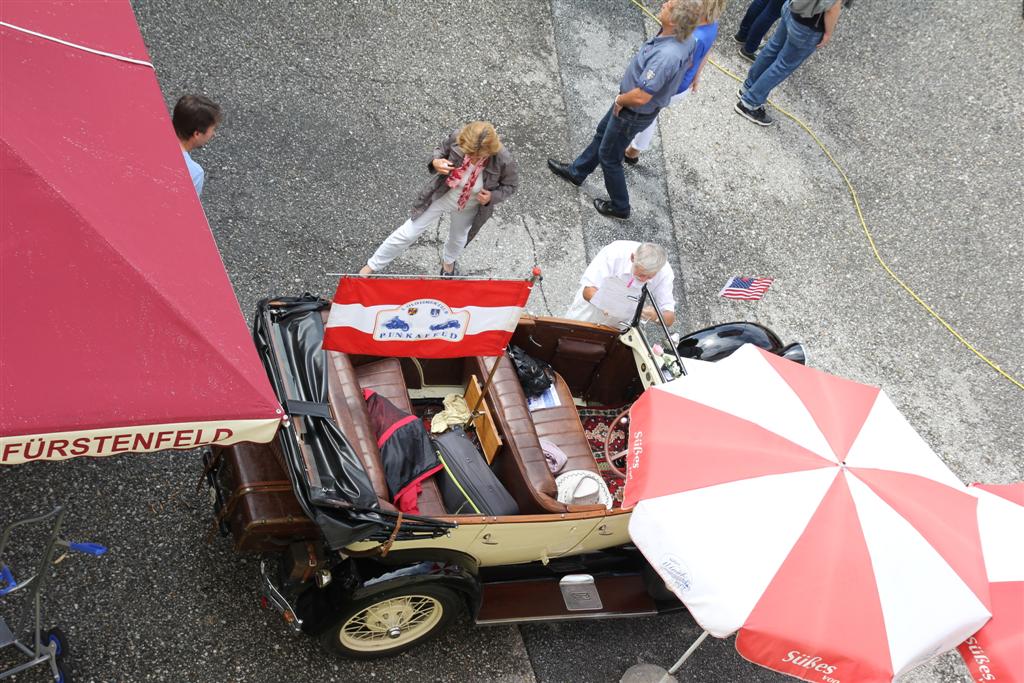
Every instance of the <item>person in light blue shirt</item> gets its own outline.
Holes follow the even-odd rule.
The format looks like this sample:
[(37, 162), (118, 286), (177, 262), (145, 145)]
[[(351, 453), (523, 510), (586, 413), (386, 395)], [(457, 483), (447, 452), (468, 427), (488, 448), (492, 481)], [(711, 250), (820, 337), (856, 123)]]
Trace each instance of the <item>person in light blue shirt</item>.
[(201, 165), (192, 159), (190, 153), (183, 148), (183, 152), (184, 160), (188, 169), (192, 182), (197, 194), (201, 196), (205, 178), (205, 172)]
[[(666, 106), (672, 106), (684, 99), (691, 91), (696, 93), (701, 74), (710, 54), (711, 48), (718, 34), (718, 20), (724, 10), (726, 0), (705, 0), (701, 22), (693, 31), (692, 37), (695, 42), (695, 48), (690, 67), (684, 74), (677, 90)], [(652, 121), (650, 125), (634, 137), (624, 153), (623, 161), (629, 164), (636, 164), (639, 159), (639, 153), (648, 149), (656, 128), (656, 122)]]
[(185, 95), (178, 100), (173, 111), (172, 122), (182, 150), (184, 160), (197, 194), (201, 196), (205, 179), (205, 170), (191, 158), (191, 151), (200, 148), (212, 140), (223, 117), (221, 107), (208, 98), (198, 95)]
[(609, 199), (594, 198), (594, 206), (599, 213), (612, 218), (627, 219), (630, 214), (630, 202), (623, 169), (623, 152), (636, 134), (648, 127), (655, 119), (660, 108), (666, 106), (677, 91), (681, 80), (692, 64), (695, 44), (691, 34), (702, 16), (703, 0), (666, 0), (658, 16), (663, 28), (658, 35), (643, 44), (628, 66), (619, 86), (619, 92), (611, 107), (599, 123), (590, 145), (570, 165), (550, 158), (547, 163), (549, 171), (578, 187), (600, 164)]

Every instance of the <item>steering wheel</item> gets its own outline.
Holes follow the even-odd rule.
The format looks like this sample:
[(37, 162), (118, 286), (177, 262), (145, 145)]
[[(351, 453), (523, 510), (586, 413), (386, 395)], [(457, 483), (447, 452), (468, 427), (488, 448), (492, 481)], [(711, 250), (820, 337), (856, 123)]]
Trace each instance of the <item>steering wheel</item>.
[(617, 427), (624, 423), (628, 423), (628, 419), (630, 407), (626, 407), (612, 421), (609, 425), (608, 431), (605, 438), (604, 449), (604, 457), (614, 476), (622, 479), (626, 479), (626, 471), (615, 464), (615, 460), (626, 457), (629, 449), (613, 452), (612, 448), (613, 436)]

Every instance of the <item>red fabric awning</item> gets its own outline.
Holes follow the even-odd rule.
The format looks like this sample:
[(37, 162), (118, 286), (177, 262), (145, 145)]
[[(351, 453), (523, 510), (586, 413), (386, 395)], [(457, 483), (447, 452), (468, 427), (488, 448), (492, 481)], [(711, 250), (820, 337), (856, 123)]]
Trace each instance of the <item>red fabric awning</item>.
[[(0, 141), (2, 228), (0, 263), (0, 463), (201, 445), (210, 441), (269, 440), (282, 413), (259, 360), (184, 162), (153, 68), (82, 50), (0, 25)], [(6, 2), (0, 6), (2, 22), (96, 50), (145, 61), (149, 59), (129, 2)]]

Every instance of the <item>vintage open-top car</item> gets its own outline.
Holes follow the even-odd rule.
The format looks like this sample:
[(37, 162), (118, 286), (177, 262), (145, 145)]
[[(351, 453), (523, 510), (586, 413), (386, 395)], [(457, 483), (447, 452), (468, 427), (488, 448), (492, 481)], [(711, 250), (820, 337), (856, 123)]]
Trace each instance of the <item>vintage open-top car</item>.
[[(672, 344), (663, 322), (640, 323), (646, 290), (632, 324), (623, 331), (571, 320), (523, 315), (510, 342), (551, 367), (551, 401), (531, 407), (510, 356), (431, 359), (358, 356), (322, 349), (329, 302), (309, 296), (265, 300), (259, 304), (254, 325), (255, 341), (275, 389), (289, 416), (273, 444), (215, 448), (205, 462), (221, 530), (233, 537), (237, 551), (262, 553), (274, 561), (261, 563), (262, 601), (277, 608), (292, 627), (319, 637), (328, 650), (348, 657), (369, 658), (396, 654), (438, 633), (459, 611), (467, 609), (478, 624), (652, 614), (682, 608), (631, 543), (627, 528), (630, 512), (614, 502), (581, 504), (559, 491), (542, 444), (554, 444), (567, 458), (561, 470), (600, 473), (615, 489), (624, 440), (615, 425), (645, 388), (679, 374), (680, 356), (714, 361), (747, 342), (801, 360), (800, 345), (782, 346), (776, 334), (754, 323), (731, 323), (702, 330)], [(418, 514), (403, 514), (395, 507), (364, 396), (372, 390), (421, 420), (439, 411), (446, 395), (464, 396), (474, 415), (466, 430), (505, 496), (515, 501), (515, 515), (453, 514), (435, 476), (424, 480), (417, 500)], [(593, 425), (588, 435), (580, 413)]]

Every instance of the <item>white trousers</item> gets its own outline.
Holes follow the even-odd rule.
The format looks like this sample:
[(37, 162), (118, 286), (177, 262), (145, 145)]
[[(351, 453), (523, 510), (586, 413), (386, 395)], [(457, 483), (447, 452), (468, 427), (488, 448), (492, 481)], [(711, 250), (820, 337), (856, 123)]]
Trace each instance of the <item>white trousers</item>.
[[(639, 151), (646, 151), (650, 146), (656, 126), (657, 120), (656, 118), (648, 127), (636, 135), (630, 144), (635, 149)], [(667, 106), (673, 106), (687, 96), (691, 91), (688, 89), (673, 96)]]
[(456, 188), (447, 192), (436, 200), (416, 219), (409, 219), (391, 234), (378, 248), (366, 263), (375, 272), (383, 269), (392, 261), (407, 250), (423, 232), (445, 213), (450, 213), (450, 225), (443, 256), (444, 263), (455, 263), (465, 248), (471, 226), (479, 205), (475, 197), (469, 200), (462, 212), (456, 209), (461, 188)]

